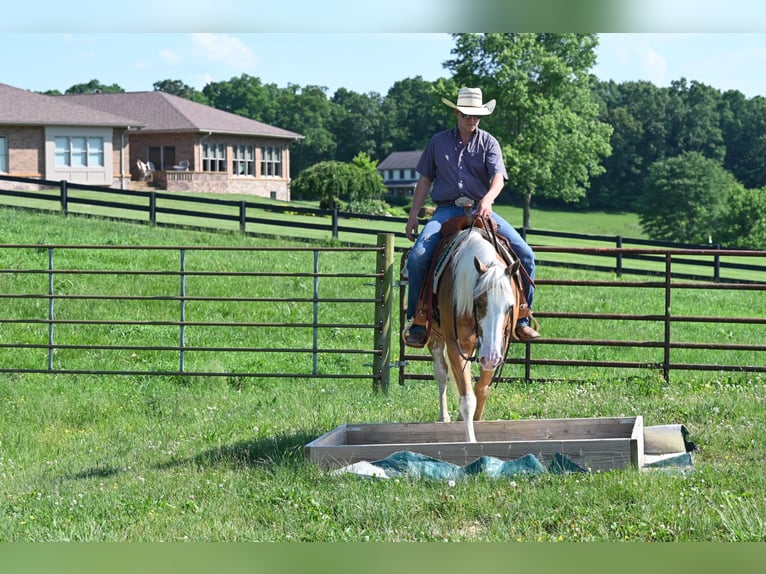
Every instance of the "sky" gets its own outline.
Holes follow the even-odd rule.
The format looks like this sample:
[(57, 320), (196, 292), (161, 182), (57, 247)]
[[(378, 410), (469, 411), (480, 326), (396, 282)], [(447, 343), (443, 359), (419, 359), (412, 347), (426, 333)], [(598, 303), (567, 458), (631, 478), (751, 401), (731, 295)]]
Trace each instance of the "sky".
[(92, 0), (78, 0), (77, 10), (59, 0), (8, 3), (0, 20), (0, 40), (5, 56), (0, 63), (0, 82), (35, 91), (60, 90), (95, 79), (106, 85), (116, 84), (128, 91), (152, 90), (155, 82), (174, 79), (200, 90), (209, 82), (226, 81), (243, 74), (258, 77), (263, 84), (324, 86), (330, 96), (340, 87), (361, 93), (376, 92), (384, 96), (396, 81), (419, 76), (428, 81), (450, 75), (443, 65), (452, 55), (454, 44), (449, 31), (543, 31), (552, 32), (601, 30), (594, 73), (602, 80), (628, 81), (647, 80), (662, 88), (681, 78), (698, 81), (721, 90), (739, 90), (748, 97), (766, 96), (766, 8), (761, 0), (539, 0), (387, 0), (384, 6), (351, 0), (282, 0), (273, 3), (260, 0), (131, 0), (129, 5)]
[[(289, 84), (324, 86), (330, 97), (340, 87), (361, 93), (376, 92), (383, 95), (399, 80), (419, 76), (428, 81), (450, 75), (442, 64), (452, 57), (453, 40), (448, 33), (296, 33), (202, 33), (0, 33), (0, 39), (6, 53), (24, 55), (16, 58), (5, 58), (0, 66), (0, 82), (35, 91), (58, 90), (62, 92), (74, 85), (96, 79), (104, 85), (117, 84), (127, 91), (152, 91), (154, 82), (168, 79), (181, 81), (200, 90), (209, 82), (225, 81), (244, 74), (260, 78), (262, 83), (285, 87)], [(600, 33), (596, 65), (591, 71), (601, 79), (619, 81), (647, 80), (662, 88), (681, 78), (698, 81), (720, 90), (738, 90), (749, 98), (766, 94), (766, 33), (697, 33)]]

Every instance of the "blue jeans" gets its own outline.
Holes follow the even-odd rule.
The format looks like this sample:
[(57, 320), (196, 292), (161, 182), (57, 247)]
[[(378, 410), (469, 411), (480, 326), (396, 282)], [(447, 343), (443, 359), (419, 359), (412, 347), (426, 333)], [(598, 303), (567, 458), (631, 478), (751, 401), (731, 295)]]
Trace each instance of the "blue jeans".
[[(441, 239), (441, 230), (443, 223), (450, 219), (464, 214), (463, 208), (455, 205), (444, 205), (438, 207), (431, 218), (419, 234), (407, 258), (408, 290), (407, 319), (412, 319), (416, 310), (420, 292), (430, 266), (431, 259)], [(534, 252), (512, 225), (493, 212), (492, 218), (498, 224), (498, 233), (507, 238), (514, 252), (529, 276), (533, 281), (535, 274), (535, 257)], [(535, 288), (528, 282), (524, 281), (526, 299), (531, 310)], [(522, 318), (519, 322), (519, 326), (529, 325), (529, 318)]]

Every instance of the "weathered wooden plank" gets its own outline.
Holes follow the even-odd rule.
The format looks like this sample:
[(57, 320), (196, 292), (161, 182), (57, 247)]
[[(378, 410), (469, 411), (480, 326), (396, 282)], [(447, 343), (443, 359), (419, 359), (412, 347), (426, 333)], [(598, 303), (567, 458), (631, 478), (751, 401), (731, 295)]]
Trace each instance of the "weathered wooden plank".
[(352, 424), (342, 425), (306, 445), (305, 454), (311, 460), (324, 467), (336, 467), (364, 460), (371, 461), (378, 460), (398, 451), (412, 451), (463, 466), (482, 456), (490, 456), (504, 460), (511, 460), (532, 453), (546, 464), (559, 452), (580, 465), (593, 471), (641, 466), (643, 459), (643, 417), (632, 417), (569, 419), (538, 419), (515, 421), (481, 421), (476, 424), (477, 443), (465, 443), (464, 423), (420, 423)]

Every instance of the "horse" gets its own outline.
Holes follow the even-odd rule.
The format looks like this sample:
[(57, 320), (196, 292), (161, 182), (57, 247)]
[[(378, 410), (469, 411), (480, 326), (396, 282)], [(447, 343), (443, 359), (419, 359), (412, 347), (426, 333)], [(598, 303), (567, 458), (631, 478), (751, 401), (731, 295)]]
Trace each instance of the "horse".
[[(455, 383), (459, 394), (459, 418), (465, 421), (466, 442), (476, 442), (473, 420), (481, 420), (495, 371), (504, 363), (506, 353), (513, 336), (513, 327), (518, 316), (518, 304), (523, 297), (518, 276), (520, 261), (507, 252), (502, 252), (492, 235), (480, 228), (472, 226), (461, 231), (445, 249), (451, 250), (451, 255), (443, 257), (442, 269), (435, 288), (434, 303), (438, 312), (434, 313), (431, 332), (427, 345), (434, 362), (434, 373), (439, 385), (439, 421), (450, 422), (447, 400), (447, 387), (450, 379)], [(480, 375), (472, 387), (472, 357), (477, 350)]]

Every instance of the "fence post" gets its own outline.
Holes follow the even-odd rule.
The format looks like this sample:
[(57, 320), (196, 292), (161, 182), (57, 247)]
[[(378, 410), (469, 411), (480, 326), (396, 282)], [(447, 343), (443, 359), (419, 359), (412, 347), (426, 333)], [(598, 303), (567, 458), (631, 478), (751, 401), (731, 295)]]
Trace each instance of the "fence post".
[(332, 215), (332, 239), (338, 239), (338, 222), (339, 216), (337, 207), (333, 208)]
[[(622, 252), (618, 250), (616, 260), (616, 275), (618, 278), (622, 278), (623, 263), (623, 259)], [(623, 246), (622, 236), (617, 235), (616, 240), (616, 247), (620, 250)]]
[(379, 277), (376, 283), (375, 338), (374, 347), (377, 352), (373, 361), (373, 392), (379, 391), (388, 392), (390, 380), (392, 326), (394, 263), (394, 234), (378, 234), (378, 247), (382, 248), (377, 255), (376, 269)]
[(48, 370), (53, 371), (54, 345), (54, 264), (54, 254), (53, 247), (48, 247), (48, 254), (48, 322)]
[(156, 193), (152, 190), (149, 195), (149, 214), (150, 224), (155, 227), (156, 224)]
[(669, 384), (669, 377), (671, 361), (670, 355), (671, 331), (671, 309), (672, 267), (672, 258), (670, 252), (665, 255), (665, 283), (664, 338), (663, 367), (663, 377), (665, 382)]
[(313, 252), (313, 315), (312, 341), (313, 345), (312, 362), (312, 375), (318, 375), (318, 337), (319, 331), (318, 327), (319, 319), (319, 250), (315, 249)]
[[(714, 272), (713, 281), (717, 283), (720, 282), (720, 255), (716, 254), (714, 257)], [(721, 250), (721, 244), (717, 244), (713, 247), (717, 250)]]
[(60, 180), (60, 200), (62, 212), (64, 216), (68, 216), (68, 195), (67, 180)]
[(244, 234), (246, 231), (246, 212), (247, 206), (246, 201), (242, 200), (239, 205), (239, 224), (240, 232)]
[(185, 370), (185, 337), (186, 315), (186, 250), (182, 247), (180, 250), (180, 314), (179, 351), (179, 371), (183, 373)]

